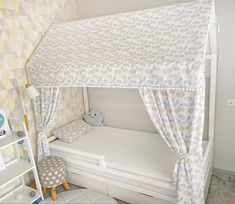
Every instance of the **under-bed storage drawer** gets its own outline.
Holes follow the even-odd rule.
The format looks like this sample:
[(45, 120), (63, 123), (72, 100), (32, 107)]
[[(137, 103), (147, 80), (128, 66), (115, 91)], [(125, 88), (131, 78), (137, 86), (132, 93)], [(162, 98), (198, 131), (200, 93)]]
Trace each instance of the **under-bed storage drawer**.
[[(144, 204), (142, 203), (149, 204), (170, 204), (175, 203), (173, 198), (160, 194), (157, 196), (163, 196), (164, 198), (160, 197), (158, 198), (149, 196), (150, 194), (149, 195), (140, 193), (142, 189), (143, 192), (147, 191), (136, 186), (130, 185), (110, 179), (104, 177), (100, 177), (96, 175), (91, 174), (87, 172), (83, 171), (73, 168), (67, 166), (67, 178), (70, 183), (83, 187), (103, 193), (124, 201), (131, 203)], [(165, 198), (166, 200), (170, 199), (169, 203), (168, 201), (161, 200)], [(101, 178), (107, 182), (100, 181)], [(137, 190), (139, 189), (140, 191)]]
[(123, 200), (132, 204), (134, 203), (139, 204), (171, 204), (175, 202), (169, 202), (156, 198), (146, 195), (132, 191), (115, 186), (111, 185), (108, 185), (108, 192), (109, 196)]
[(99, 192), (106, 194), (108, 194), (107, 188), (107, 184), (100, 181), (95, 180), (79, 174), (76, 170), (67, 170), (67, 178), (68, 182), (79, 186), (93, 190)]

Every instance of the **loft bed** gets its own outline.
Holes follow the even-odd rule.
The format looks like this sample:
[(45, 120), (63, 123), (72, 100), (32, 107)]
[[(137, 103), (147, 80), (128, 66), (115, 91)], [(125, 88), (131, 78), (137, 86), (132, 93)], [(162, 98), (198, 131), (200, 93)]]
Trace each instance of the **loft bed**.
[[(129, 130), (106, 127), (97, 128), (70, 145), (65, 144), (53, 137), (49, 138), (51, 152), (55, 155), (61, 155), (66, 161), (69, 182), (106, 193), (114, 197), (133, 203), (203, 203), (207, 193), (212, 171), (213, 149), (214, 109), (215, 85), (217, 60), (216, 33), (214, 5), (210, 0), (195, 1), (139, 11), (52, 25), (28, 61), (27, 66), (30, 82), (40, 91), (40, 96), (33, 101), (38, 135), (38, 155), (41, 160), (50, 154), (48, 141), (45, 131), (55, 120), (59, 105), (60, 87), (81, 87), (83, 91), (85, 113), (89, 111), (89, 105), (86, 87), (115, 88), (127, 88), (138, 89), (145, 107), (154, 126), (160, 134), (154, 134)], [(207, 142), (202, 141), (204, 114), (205, 70), (205, 60), (209, 60), (211, 67), (210, 94), (209, 127), (209, 138)], [(119, 151), (122, 145), (128, 145), (128, 150)], [(209, 53), (206, 52), (206, 44), (209, 44)], [(141, 148), (141, 144), (146, 144), (146, 148)], [(145, 153), (150, 156), (143, 158)]]

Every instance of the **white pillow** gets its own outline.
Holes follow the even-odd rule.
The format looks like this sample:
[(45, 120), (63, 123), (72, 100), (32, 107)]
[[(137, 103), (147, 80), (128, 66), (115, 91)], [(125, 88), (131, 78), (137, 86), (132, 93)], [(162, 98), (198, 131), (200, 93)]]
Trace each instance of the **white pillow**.
[(80, 137), (91, 131), (93, 128), (92, 126), (86, 123), (82, 120), (76, 120), (74, 121), (69, 123), (59, 128), (52, 131), (51, 132), (52, 134), (61, 140), (67, 143), (71, 143), (78, 139)]

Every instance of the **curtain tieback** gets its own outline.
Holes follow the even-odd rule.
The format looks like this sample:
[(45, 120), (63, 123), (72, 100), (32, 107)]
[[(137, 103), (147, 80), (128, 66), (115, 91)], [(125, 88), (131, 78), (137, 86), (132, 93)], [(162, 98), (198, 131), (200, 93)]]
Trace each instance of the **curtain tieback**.
[(187, 159), (194, 154), (194, 151), (190, 151), (190, 152), (182, 154), (178, 156), (178, 159)]
[[(172, 185), (175, 186), (176, 186), (178, 182), (178, 178), (179, 174), (178, 173), (180, 164), (182, 160), (186, 160), (187, 158), (188, 162), (190, 162), (189, 159), (189, 158), (197, 153), (198, 148), (194, 148), (196, 149), (193, 149), (189, 152), (180, 154), (179, 156), (178, 154), (178, 159), (176, 163), (172, 178)], [(192, 175), (188, 174), (188, 177), (190, 184), (192, 180), (191, 181), (191, 176)]]
[(178, 157), (178, 159), (190, 159), (188, 158), (194, 155), (198, 152), (198, 148), (195, 148), (190, 151), (186, 153), (180, 154)]

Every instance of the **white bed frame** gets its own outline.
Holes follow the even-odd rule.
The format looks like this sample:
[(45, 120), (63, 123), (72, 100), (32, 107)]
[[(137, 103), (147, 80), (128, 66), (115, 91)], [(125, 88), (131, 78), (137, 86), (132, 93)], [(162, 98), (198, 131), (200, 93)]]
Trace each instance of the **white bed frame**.
[[(102, 176), (96, 175), (83, 170), (78, 166), (81, 165), (81, 161), (77, 160), (73, 164), (77, 165), (77, 168), (69, 166), (67, 168), (67, 173), (68, 181), (73, 184), (98, 191), (127, 202), (132, 203), (142, 203), (159, 204), (176, 203), (176, 200), (169, 196), (164, 195), (156, 192), (144, 189), (140, 187), (128, 184)], [(205, 77), (210, 77), (210, 93), (209, 114), (208, 143), (205, 155), (206, 160), (205, 161), (205, 175), (204, 179), (205, 183), (205, 189), (204, 194), (206, 199), (211, 179), (213, 168), (213, 157), (214, 135), (215, 102), (216, 90), (216, 77), (218, 60), (217, 53), (217, 26), (215, 14), (215, 8), (213, 4), (212, 15), (211, 14), (210, 32), (209, 38), (210, 46), (210, 54), (206, 54), (206, 59), (211, 61), (211, 74)], [(104, 157), (95, 155), (89, 153), (81, 152), (81, 156), (91, 158), (97, 161), (97, 168), (105, 168), (105, 164)], [(87, 112), (89, 111), (89, 105), (87, 89), (83, 88), (84, 107), (84, 111)], [(48, 138), (50, 143), (57, 138), (56, 137), (52, 136)], [(133, 174), (131, 177), (141, 179), (138, 175)], [(163, 183), (158, 184), (163, 186), (166, 185), (170, 185), (163, 182)], [(124, 172), (120, 172), (120, 176), (126, 173)], [(144, 181), (146, 178), (143, 178)], [(89, 163), (88, 166), (89, 169)]]
[[(64, 154), (63, 156), (66, 158), (67, 178), (70, 183), (101, 192), (124, 201), (132, 203), (176, 203), (176, 199), (173, 197), (153, 190), (149, 190), (143, 187), (137, 186), (123, 182), (122, 182), (121, 178), (127, 178), (141, 182), (146, 183), (153, 186), (158, 186), (163, 189), (170, 189), (171, 187), (170, 182), (153, 179), (149, 177), (133, 174), (123, 171), (117, 170), (107, 167), (105, 167), (103, 157), (99, 157), (96, 155), (81, 153), (81, 158), (72, 158), (72, 151), (69, 151), (67, 154), (61, 150)], [(213, 165), (213, 145), (212, 140), (207, 146), (204, 159), (205, 169), (205, 174), (204, 181), (206, 185), (205, 192), (206, 197), (210, 181)], [(84, 162), (82, 157), (87, 157), (93, 160), (95, 164), (91, 164), (88, 162)], [(149, 200), (149, 202), (141, 202), (140, 198), (145, 200)], [(54, 151), (54, 155), (62, 156)], [(115, 175), (111, 177), (109, 175)], [(116, 176), (118, 179), (114, 179)]]

